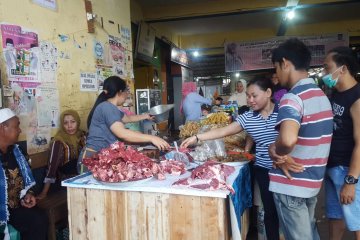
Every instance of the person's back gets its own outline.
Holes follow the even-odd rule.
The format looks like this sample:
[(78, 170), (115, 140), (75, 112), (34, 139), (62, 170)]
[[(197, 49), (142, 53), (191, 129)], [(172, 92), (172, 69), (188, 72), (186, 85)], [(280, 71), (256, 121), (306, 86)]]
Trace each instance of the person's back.
[(183, 102), (183, 110), (185, 117), (186, 121), (199, 121), (201, 117), (202, 113), (201, 112), (201, 106), (202, 104), (206, 104), (210, 105), (212, 101), (201, 96), (198, 93), (194, 92), (190, 92), (185, 98)]

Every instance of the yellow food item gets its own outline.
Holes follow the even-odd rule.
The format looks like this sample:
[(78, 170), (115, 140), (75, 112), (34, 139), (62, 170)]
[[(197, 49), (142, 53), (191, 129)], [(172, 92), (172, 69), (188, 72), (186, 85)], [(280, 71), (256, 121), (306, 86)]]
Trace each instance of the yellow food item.
[(207, 118), (201, 121), (201, 124), (205, 125), (220, 124), (228, 123), (229, 121), (229, 117), (227, 113), (222, 112), (219, 112), (215, 113), (209, 114)]
[(198, 133), (201, 126), (198, 122), (194, 122), (190, 121), (181, 127), (179, 136), (182, 138), (190, 137), (196, 135)]

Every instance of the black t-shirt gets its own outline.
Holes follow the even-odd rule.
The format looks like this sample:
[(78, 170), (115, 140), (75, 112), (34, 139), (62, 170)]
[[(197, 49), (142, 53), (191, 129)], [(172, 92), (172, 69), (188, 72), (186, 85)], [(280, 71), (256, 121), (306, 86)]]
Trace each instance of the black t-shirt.
[(353, 133), (353, 122), (351, 116), (350, 109), (353, 104), (360, 98), (360, 84), (357, 84), (353, 87), (343, 92), (334, 91), (331, 100), (332, 108), (334, 116), (334, 121), (333, 136), (331, 144), (329, 159), (327, 167), (333, 167), (341, 165), (344, 166), (350, 166), (350, 162), (354, 146), (355, 145)]

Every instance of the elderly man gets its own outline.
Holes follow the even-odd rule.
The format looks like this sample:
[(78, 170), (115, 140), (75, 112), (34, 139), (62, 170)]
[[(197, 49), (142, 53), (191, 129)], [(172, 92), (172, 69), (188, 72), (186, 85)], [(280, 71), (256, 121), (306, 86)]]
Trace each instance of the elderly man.
[(9, 108), (0, 109), (0, 158), (1, 162), (0, 177), (0, 227), (3, 228), (8, 222), (20, 232), (22, 240), (42, 240), (47, 238), (47, 226), (48, 222), (46, 214), (36, 207), (36, 199), (31, 189), (35, 184), (26, 156), (16, 143), (21, 132), (19, 119)]

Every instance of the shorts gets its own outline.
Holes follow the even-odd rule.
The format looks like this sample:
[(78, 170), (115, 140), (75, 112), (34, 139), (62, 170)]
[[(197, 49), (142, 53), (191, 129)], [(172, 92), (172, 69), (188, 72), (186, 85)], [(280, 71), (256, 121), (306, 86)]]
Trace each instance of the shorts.
[(360, 183), (356, 184), (355, 200), (350, 204), (345, 205), (340, 203), (340, 191), (344, 183), (344, 177), (348, 174), (349, 168), (342, 166), (336, 166), (326, 170), (325, 182), (326, 202), (326, 212), (327, 218), (334, 219), (344, 219), (348, 229), (351, 231), (359, 231), (360, 229)]

